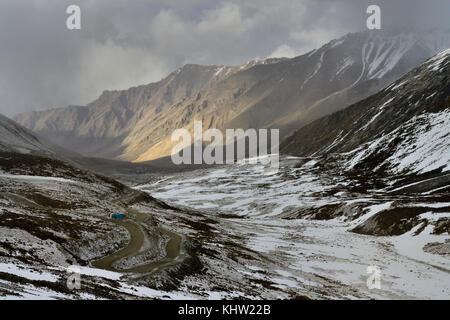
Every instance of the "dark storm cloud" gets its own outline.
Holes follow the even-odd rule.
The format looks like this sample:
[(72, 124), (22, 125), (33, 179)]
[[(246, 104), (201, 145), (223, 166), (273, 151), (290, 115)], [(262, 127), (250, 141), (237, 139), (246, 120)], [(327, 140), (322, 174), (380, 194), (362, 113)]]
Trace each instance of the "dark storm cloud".
[[(119, 89), (158, 80), (173, 70), (186, 63), (217, 64), (238, 64), (250, 59), (274, 56), (292, 56), (303, 53), (345, 33), (365, 29), (366, 12), (368, 4), (379, 4), (382, 9), (382, 27), (394, 26), (407, 29), (416, 28), (450, 27), (448, 16), (450, 5), (448, 0), (386, 0), (382, 1), (356, 0), (286, 0), (282, 1), (264, 0), (229, 1), (211, 0), (180, 0), (176, 1), (158, 0), (70, 0), (0, 0), (0, 113), (11, 115), (24, 111), (86, 103), (93, 99), (105, 89)], [(65, 28), (66, 9), (69, 4), (78, 4), (82, 10), (82, 31), (70, 31)]]

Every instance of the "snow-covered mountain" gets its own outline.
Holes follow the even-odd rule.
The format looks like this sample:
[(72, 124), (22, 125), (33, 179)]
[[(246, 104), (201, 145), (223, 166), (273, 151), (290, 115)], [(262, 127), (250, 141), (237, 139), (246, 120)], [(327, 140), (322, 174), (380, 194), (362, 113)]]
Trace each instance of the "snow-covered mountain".
[(173, 146), (170, 137), (174, 130), (180, 128), (192, 129), (194, 120), (203, 120), (205, 130), (209, 128), (257, 128), (272, 127), (281, 129), (281, 138), (286, 137), (296, 129), (314, 120), (350, 105), (377, 92), (450, 44), (448, 32), (401, 33), (382, 31), (368, 31), (346, 35), (308, 53), (291, 59), (278, 59), (256, 60), (240, 66), (229, 67), (186, 65), (159, 82), (119, 91), (105, 91), (98, 99), (87, 106), (79, 106), (22, 114), (15, 117), (18, 122), (65, 147), (89, 156), (97, 156), (134, 161), (146, 161), (170, 155)]
[[(228, 165), (207, 167), (175, 174), (159, 172), (141, 184), (141, 175), (136, 174), (132, 188), (113, 180), (74, 167), (62, 161), (42, 155), (45, 145), (29, 131), (1, 117), (0, 191), (0, 296), (6, 297), (78, 299), (182, 298), (351, 299), (447, 298), (450, 293), (448, 262), (450, 251), (449, 96), (450, 50), (445, 50), (377, 93), (345, 109), (323, 117), (301, 128), (282, 145), (282, 151), (302, 157), (281, 156), (279, 171), (266, 170), (268, 165), (240, 162)], [(382, 289), (371, 289), (367, 284), (367, 266), (378, 266), (382, 271)], [(71, 290), (66, 281), (75, 266), (83, 282), (80, 290)], [(117, 221), (109, 218), (111, 212), (125, 212), (126, 220)], [(250, 69), (272, 67), (277, 64), (261, 64)], [(306, 82), (305, 88), (315, 79), (315, 75)]]
[(300, 129), (283, 143), (282, 151), (297, 155), (319, 156), (334, 153), (342, 154), (349, 159), (345, 166), (348, 170), (356, 168), (378, 172), (395, 173), (399, 174), (407, 172), (424, 173), (435, 170), (450, 171), (450, 121), (450, 89), (449, 85), (450, 67), (450, 48), (427, 60), (428, 61), (378, 93), (343, 110), (320, 119)]

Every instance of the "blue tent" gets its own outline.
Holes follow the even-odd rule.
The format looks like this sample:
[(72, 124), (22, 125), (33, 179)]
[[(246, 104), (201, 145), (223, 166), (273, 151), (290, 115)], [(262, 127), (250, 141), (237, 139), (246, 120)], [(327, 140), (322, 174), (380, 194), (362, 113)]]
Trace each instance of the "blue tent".
[(123, 220), (125, 217), (125, 215), (120, 213), (112, 213), (111, 216), (112, 220), (113, 219)]

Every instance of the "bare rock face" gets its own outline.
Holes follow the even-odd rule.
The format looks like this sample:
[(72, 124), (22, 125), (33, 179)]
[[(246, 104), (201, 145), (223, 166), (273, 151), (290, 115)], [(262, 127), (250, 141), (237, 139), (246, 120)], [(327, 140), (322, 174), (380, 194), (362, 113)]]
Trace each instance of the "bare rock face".
[(438, 254), (443, 256), (450, 257), (450, 240), (448, 240), (442, 243), (436, 242), (426, 244), (423, 249), (424, 251), (429, 253)]
[(16, 121), (64, 147), (88, 156), (104, 157), (132, 161), (146, 161), (170, 155), (172, 149), (171, 134), (175, 129), (184, 128), (192, 130), (193, 120), (203, 120), (205, 130), (209, 128), (281, 128), (281, 138), (286, 137), (301, 126), (356, 102), (378, 91), (436, 53), (450, 42), (447, 35), (440, 36), (425, 34), (400, 34), (381, 32), (363, 32), (348, 35), (338, 40), (334, 40), (318, 49), (293, 59), (272, 59), (251, 61), (241, 66), (230, 67), (187, 65), (158, 82), (120, 91), (105, 91), (98, 99), (86, 106), (78, 106), (21, 114), (15, 117)]

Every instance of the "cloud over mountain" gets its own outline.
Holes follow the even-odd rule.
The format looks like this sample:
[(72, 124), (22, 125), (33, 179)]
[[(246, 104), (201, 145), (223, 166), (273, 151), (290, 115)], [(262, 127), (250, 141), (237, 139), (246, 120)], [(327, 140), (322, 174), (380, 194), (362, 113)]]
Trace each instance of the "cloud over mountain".
[[(105, 89), (123, 89), (131, 86), (159, 80), (173, 70), (187, 63), (235, 65), (257, 57), (262, 58), (273, 56), (301, 54), (345, 33), (365, 29), (367, 1), (332, 1), (292, 0), (279, 3), (265, 0), (235, 1), (218, 1), (182, 0), (169, 2), (160, 0), (146, 1), (141, 0), (131, 1), (82, 0), (77, 2), (82, 10), (82, 31), (70, 31), (65, 28), (66, 7), (74, 1), (25, 0), (21, 1), (3, 0), (0, 5), (0, 41), (2, 45), (0, 52), (0, 113), (11, 115), (23, 111), (89, 103)], [(383, 25), (404, 26), (407, 22), (426, 27), (449, 27), (445, 8), (450, 6), (449, 1), (435, 0), (432, 4), (419, 1), (403, 1), (378, 1), (383, 9)]]

